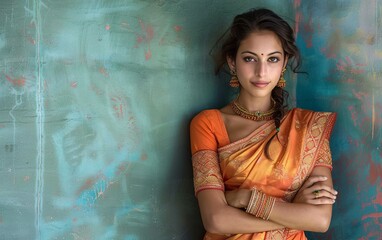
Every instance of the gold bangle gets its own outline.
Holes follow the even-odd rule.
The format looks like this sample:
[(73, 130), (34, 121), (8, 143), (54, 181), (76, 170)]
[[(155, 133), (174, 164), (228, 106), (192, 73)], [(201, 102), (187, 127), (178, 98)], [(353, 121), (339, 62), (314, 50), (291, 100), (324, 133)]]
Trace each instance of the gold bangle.
[(271, 196), (267, 196), (266, 194), (255, 189), (253, 190), (252, 191), (251, 196), (246, 209), (246, 212), (251, 214), (258, 218), (260, 218), (264, 220), (268, 220), (271, 213), (273, 209), (276, 199), (276, 198)]
[(251, 215), (254, 208), (257, 198), (258, 193), (257, 190), (253, 189), (255, 190), (252, 190), (250, 199), (246, 209), (246, 212), (251, 213)]
[(273, 208), (274, 207), (276, 202), (276, 198), (273, 197), (270, 205), (269, 210), (266, 216), (263, 217), (266, 219), (263, 219), (268, 221), (270, 215), (271, 215)]

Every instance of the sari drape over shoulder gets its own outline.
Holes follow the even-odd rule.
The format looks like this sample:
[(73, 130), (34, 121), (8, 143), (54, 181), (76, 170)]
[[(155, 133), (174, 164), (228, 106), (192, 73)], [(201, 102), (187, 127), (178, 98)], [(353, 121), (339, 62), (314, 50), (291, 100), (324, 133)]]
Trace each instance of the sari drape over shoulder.
[[(266, 144), (276, 131), (273, 121), (267, 122), (243, 139), (230, 143), (219, 110), (206, 110), (197, 115), (191, 123), (191, 144), (195, 194), (206, 189), (231, 190), (240, 188), (251, 189), (255, 188), (268, 195), (276, 197), (284, 201), (291, 202), (296, 194), (315, 166), (323, 166), (332, 169), (332, 162), (329, 144), (329, 138), (337, 116), (333, 113), (325, 112), (316, 112), (296, 108), (289, 111), (283, 119), (278, 136), (272, 139), (269, 149), (271, 159), (266, 158), (264, 150)], [(204, 239), (208, 240), (227, 239), (254, 240), (273, 239), (301, 240), (306, 239), (303, 231), (284, 228), (280, 230), (247, 234), (218, 235), (207, 232)]]

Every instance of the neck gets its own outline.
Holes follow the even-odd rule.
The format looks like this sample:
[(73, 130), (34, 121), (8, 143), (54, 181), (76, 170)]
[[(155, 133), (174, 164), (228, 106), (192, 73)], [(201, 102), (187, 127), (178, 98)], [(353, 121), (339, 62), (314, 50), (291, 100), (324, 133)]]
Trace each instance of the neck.
[(271, 98), (270, 96), (264, 97), (257, 97), (259, 98), (253, 97), (248, 97), (244, 94), (239, 94), (239, 95), (236, 101), (242, 106), (251, 112), (259, 111), (264, 112), (269, 110), (273, 107), (272, 104)]

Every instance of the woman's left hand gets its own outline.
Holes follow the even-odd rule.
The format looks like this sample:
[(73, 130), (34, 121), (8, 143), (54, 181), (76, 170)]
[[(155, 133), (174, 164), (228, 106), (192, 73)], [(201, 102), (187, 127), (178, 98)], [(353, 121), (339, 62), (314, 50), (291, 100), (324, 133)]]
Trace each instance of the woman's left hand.
[(235, 189), (237, 190), (227, 191), (225, 193), (226, 200), (228, 205), (237, 208), (243, 208), (247, 207), (249, 200), (251, 196), (251, 190), (247, 189)]
[(293, 200), (293, 203), (306, 203), (315, 205), (328, 204), (333, 204), (335, 201), (337, 193), (334, 189), (323, 183), (328, 179), (324, 176), (310, 176), (300, 189)]

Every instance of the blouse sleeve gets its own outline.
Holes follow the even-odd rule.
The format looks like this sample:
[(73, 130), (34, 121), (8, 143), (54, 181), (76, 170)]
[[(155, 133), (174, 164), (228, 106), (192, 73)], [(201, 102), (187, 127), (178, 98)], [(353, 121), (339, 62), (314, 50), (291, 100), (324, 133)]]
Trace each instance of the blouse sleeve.
[(197, 195), (200, 191), (208, 189), (215, 189), (224, 191), (224, 184), (220, 169), (217, 151), (218, 145), (214, 132), (212, 123), (205, 111), (203, 111), (196, 116), (192, 121), (190, 127), (190, 131), (192, 159), (194, 182), (195, 195)]
[(332, 169), (332, 157), (330, 149), (329, 139), (336, 120), (336, 114), (331, 112), (328, 116), (324, 130), (323, 136), (322, 137), (322, 141), (317, 151), (318, 151), (316, 156), (315, 163), (314, 167), (320, 166), (327, 167), (331, 169)]

